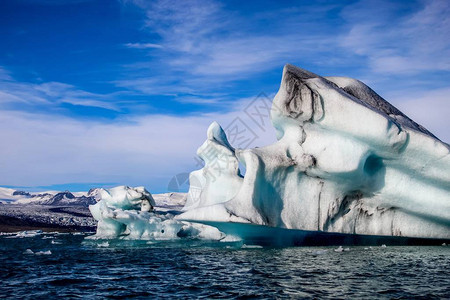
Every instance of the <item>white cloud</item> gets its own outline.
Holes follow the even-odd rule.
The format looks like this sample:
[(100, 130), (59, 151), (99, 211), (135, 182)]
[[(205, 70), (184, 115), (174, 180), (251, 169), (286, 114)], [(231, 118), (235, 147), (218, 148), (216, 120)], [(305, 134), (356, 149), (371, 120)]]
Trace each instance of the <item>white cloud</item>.
[(195, 91), (191, 88), (186, 88), (188, 87), (178, 85), (177, 79), (170, 76), (164, 76), (164, 78), (150, 77), (129, 78), (115, 81), (113, 82), (116, 86), (125, 88), (141, 93), (148, 95), (170, 95), (174, 96), (178, 93), (191, 93)]
[(150, 43), (128, 43), (124, 45), (126, 46), (125, 47), (133, 49), (155, 49), (153, 48), (159, 49), (164, 47), (158, 44)]
[(347, 34), (343, 36), (341, 45), (356, 54), (366, 56), (373, 71), (380, 73), (403, 74), (412, 74), (424, 71), (450, 71), (450, 12), (450, 2), (446, 0), (432, 0), (423, 2), (423, 7), (414, 13), (404, 15), (399, 17), (401, 10), (411, 9), (406, 2), (396, 2), (374, 1), (361, 1), (343, 11), (343, 16), (348, 22), (350, 29)]
[[(159, 34), (158, 43), (165, 50), (152, 54), (145, 58), (149, 61), (130, 65), (129, 78), (115, 82), (120, 86), (146, 93), (153, 93), (161, 87), (171, 85), (167, 90), (193, 93), (223, 86), (237, 80), (246, 80), (251, 76), (275, 68), (281, 69), (287, 63), (314, 57), (330, 49), (336, 37), (319, 31), (321, 17), (334, 7), (323, 5), (318, 9), (304, 3), (290, 9), (281, 9), (269, 12), (265, 11), (244, 15), (237, 11), (231, 10), (218, 1), (182, 1), (175, 5), (170, 1), (135, 1), (130, 1), (142, 8), (146, 15), (144, 31), (152, 35)], [(309, 18), (315, 18), (314, 22), (309, 22)], [(266, 28), (261, 31), (261, 26)]]
[(13, 105), (19, 109), (23, 109), (20, 105), (27, 105), (34, 106), (38, 105), (45, 106), (52, 106), (63, 103), (69, 103), (74, 105), (78, 105), (90, 107), (98, 107), (118, 111), (120, 110), (112, 100), (114, 94), (100, 94), (92, 93), (79, 89), (72, 85), (59, 82), (46, 82), (37, 84), (28, 82), (20, 82), (14, 79), (5, 69), (0, 67), (0, 104), (7, 105)]
[(0, 81), (7, 81), (12, 80), (12, 79), (9, 72), (7, 70), (0, 66)]
[(31, 4), (46, 5), (53, 6), (53, 5), (57, 6), (64, 5), (68, 5), (75, 4), (92, 1), (93, 0), (22, 0), (20, 1), (26, 2), (33, 3)]
[(410, 93), (406, 93), (400, 96), (395, 96), (391, 98), (393, 104), (404, 113), (416, 122), (422, 125), (444, 142), (450, 143), (450, 88), (443, 88), (440, 89)]
[(146, 115), (109, 123), (76, 120), (65, 117), (6, 111), (0, 111), (0, 140), (3, 144), (0, 148), (0, 185), (33, 186), (72, 182), (115, 182), (132, 185), (145, 185), (152, 191), (163, 191), (172, 177), (179, 173), (188, 172), (198, 168), (194, 159), (196, 150), (206, 138), (206, 130), (212, 121), (217, 120), (225, 129), (238, 115), (258, 135), (252, 146), (261, 146), (275, 142), (274, 129), (266, 123), (264, 130), (255, 125), (243, 110), (254, 99), (243, 99), (237, 103), (234, 110), (226, 114), (212, 113), (187, 116)]
[[(245, 77), (252, 73), (257, 73), (278, 66), (282, 66), (284, 62), (288, 61), (291, 54), (298, 51), (308, 52), (312, 50), (307, 46), (311, 43), (307, 41), (302, 41), (301, 37), (293, 35), (287, 35), (285, 36), (257, 36), (241, 38), (234, 38), (222, 41), (204, 45), (207, 54), (202, 62), (192, 66), (192, 73), (200, 75), (213, 75), (218, 76), (229, 75), (235, 78), (240, 78)], [(172, 62), (173, 65), (191, 65), (191, 61), (179, 59)]]

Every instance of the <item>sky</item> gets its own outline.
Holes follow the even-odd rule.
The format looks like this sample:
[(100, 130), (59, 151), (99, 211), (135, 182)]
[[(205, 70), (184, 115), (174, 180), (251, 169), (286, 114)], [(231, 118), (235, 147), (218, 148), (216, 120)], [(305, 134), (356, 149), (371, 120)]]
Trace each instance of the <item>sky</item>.
[(153, 193), (187, 189), (186, 174), (202, 166), (195, 153), (206, 137), (206, 131), (210, 123), (216, 120), (225, 128), (246, 127), (248, 134), (245, 140), (229, 139), (232, 145), (238, 147), (262, 146), (275, 142), (275, 134), (265, 115), (258, 119), (250, 111), (268, 104), (278, 89), (284, 64), (290, 63), (324, 76), (346, 76), (360, 79), (415, 121), (423, 125), (444, 142), (450, 143), (450, 0), (414, 1), (311, 1), (225, 1), (63, 0), (1, 0), (0, 5), (0, 185), (28, 190), (65, 189), (76, 191), (117, 185), (144, 186)]

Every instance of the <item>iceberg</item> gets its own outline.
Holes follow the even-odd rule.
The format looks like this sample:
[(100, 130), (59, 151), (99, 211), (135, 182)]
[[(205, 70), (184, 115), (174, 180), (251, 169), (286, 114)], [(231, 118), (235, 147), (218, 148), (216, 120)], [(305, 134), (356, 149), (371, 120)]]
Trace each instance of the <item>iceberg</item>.
[(182, 238), (188, 238), (210, 240), (221, 240), (225, 235), (216, 228), (202, 224), (186, 222), (174, 219), (174, 215), (166, 211), (157, 211), (155, 208), (155, 202), (151, 194), (143, 187), (137, 187), (119, 186), (109, 189), (99, 189), (97, 196), (98, 202), (94, 205), (90, 205), (89, 208), (94, 219), (98, 221), (96, 234), (87, 238), (92, 239), (112, 239), (117, 238), (133, 240), (170, 240)]
[[(216, 121), (207, 128), (206, 141), (199, 147), (197, 154), (206, 163), (202, 169), (191, 172), (189, 179), (190, 187), (187, 196), (172, 193), (159, 195), (155, 198), (143, 187), (119, 187), (96, 190), (96, 204), (88, 206), (94, 218), (98, 221), (96, 234), (91, 239), (172, 240), (185, 238), (265, 245), (289, 245), (406, 244), (411, 243), (436, 244), (436, 240), (450, 240), (450, 146), (441, 141), (426, 129), (409, 118), (360, 81), (342, 77), (323, 77), (291, 65), (285, 65), (280, 88), (273, 100), (270, 118), (277, 133), (278, 142), (265, 147), (249, 149), (234, 148), (229, 142), (225, 132)], [(245, 175), (239, 166), (245, 166)], [(340, 246), (339, 251), (348, 251)]]
[[(450, 146), (441, 141), (426, 129), (409, 118), (359, 80), (343, 77), (323, 77), (291, 65), (285, 65), (281, 85), (273, 100), (271, 115), (272, 123), (277, 132), (277, 142), (266, 147), (249, 149), (236, 149), (231, 146), (224, 131), (218, 123), (213, 122), (207, 130), (207, 139), (197, 152), (206, 165), (190, 174), (190, 187), (183, 213), (174, 218), (180, 220), (221, 224), (230, 222), (262, 225), (277, 228), (302, 230), (312, 232), (378, 236), (450, 239)], [(245, 166), (245, 175), (240, 174), (239, 163)]]

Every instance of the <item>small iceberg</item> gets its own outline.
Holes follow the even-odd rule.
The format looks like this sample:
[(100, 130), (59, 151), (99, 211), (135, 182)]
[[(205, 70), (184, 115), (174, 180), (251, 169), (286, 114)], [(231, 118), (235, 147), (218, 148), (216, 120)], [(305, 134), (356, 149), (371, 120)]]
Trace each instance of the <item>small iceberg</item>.
[(207, 240), (221, 240), (226, 236), (216, 228), (207, 225), (174, 219), (174, 215), (156, 211), (153, 209), (155, 204), (153, 198), (149, 192), (142, 187), (134, 187), (121, 186), (109, 189), (102, 189), (102, 193), (99, 194), (99, 202), (94, 205), (90, 205), (89, 208), (94, 218), (98, 221), (96, 235), (87, 237), (89, 239), (112, 239), (116, 238), (132, 240), (172, 240), (184, 238)]
[(224, 238), (219, 241), (222, 242), (230, 242), (228, 243), (235, 242), (241, 242), (242, 240), (242, 238), (238, 236), (234, 235), (230, 235), (232, 234), (228, 235)]
[(107, 241), (97, 244), (97, 247), (101, 248), (105, 248), (110, 246), (109, 242)]
[(50, 255), (53, 253), (50, 250), (34, 252), (30, 249), (26, 249), (23, 253), (24, 254), (31, 255), (29, 254), (40, 255)]
[(241, 248), (244, 249), (262, 249), (263, 247), (264, 246), (256, 245), (249, 245), (243, 244)]
[(329, 251), (325, 249), (321, 249), (319, 250), (313, 251), (312, 254), (313, 256), (322, 255), (326, 254), (326, 253)]
[(337, 247), (339, 248), (334, 249), (334, 252), (346, 252), (350, 251), (350, 248), (344, 248), (341, 246)]
[(337, 247), (339, 248), (334, 249), (334, 252), (343, 252), (344, 250), (342, 246)]
[(31, 231), (26, 231), (18, 232), (14, 235), (6, 238), (23, 238), (34, 237), (40, 235), (42, 235), (42, 230), (29, 230)]

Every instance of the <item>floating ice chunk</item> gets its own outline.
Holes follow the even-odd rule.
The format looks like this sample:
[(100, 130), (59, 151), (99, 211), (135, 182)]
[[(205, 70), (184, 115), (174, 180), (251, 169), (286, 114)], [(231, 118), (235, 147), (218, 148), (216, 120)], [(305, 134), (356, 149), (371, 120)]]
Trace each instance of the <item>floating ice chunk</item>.
[(40, 251), (34, 252), (30, 249), (26, 249), (23, 253), (23, 254), (27, 254), (42, 255), (50, 255), (53, 253), (49, 250), (45, 251)]
[(59, 241), (57, 241), (53, 240), (52, 239), (51, 244), (63, 244)]
[[(205, 167), (191, 173), (190, 189), (184, 212), (176, 219), (195, 221), (242, 222), (292, 229), (350, 234), (450, 239), (450, 146), (438, 139), (423, 127), (409, 118), (358, 80), (340, 77), (323, 77), (287, 64), (284, 69), (280, 89), (274, 98), (271, 113), (272, 123), (277, 132), (278, 141), (273, 145), (251, 149), (235, 149), (229, 144), (221, 127), (215, 122), (208, 128), (206, 141), (198, 150), (198, 154), (205, 162)], [(246, 173), (242, 179), (237, 162), (246, 166)]]
[(97, 244), (97, 247), (101, 248), (104, 247), (109, 247), (110, 245), (108, 241), (107, 241)]
[(0, 236), (6, 236), (15, 235), (15, 233), (9, 232), (0, 232)]
[(312, 255), (316, 256), (319, 255), (323, 255), (327, 253), (329, 251), (325, 249), (321, 249), (319, 250), (314, 251), (313, 250)]
[(339, 248), (334, 249), (334, 252), (343, 252), (344, 250), (342, 246), (337, 247)]
[(384, 243), (383, 245), (382, 243), (381, 248), (386, 248), (387, 247)]
[[(98, 203), (89, 207), (93, 216), (98, 222), (96, 235), (87, 238), (93, 239), (116, 238), (139, 240), (169, 240), (183, 238), (192, 238), (210, 240), (220, 240), (226, 236), (216, 228), (205, 225), (183, 221), (175, 220), (173, 215), (168, 213), (160, 213), (156, 211), (150, 211), (145, 208), (146, 202), (143, 200), (153, 199), (150, 194), (143, 188), (118, 187), (113, 189), (101, 191)], [(147, 201), (153, 205), (154, 201)], [(132, 192), (138, 190), (138, 192)]]
[(42, 230), (31, 230), (29, 231), (25, 231), (15, 233), (13, 236), (6, 237), (9, 238), (23, 238), (34, 237), (42, 234), (43, 233)]
[(223, 242), (241, 242), (242, 240), (242, 238), (238, 236), (230, 234), (226, 235), (227, 236), (219, 241)]
[(259, 249), (263, 248), (263, 246), (257, 245), (251, 245), (243, 244), (241, 248), (246, 249)]
[(42, 230), (33, 230), (29, 231), (24, 231), (17, 234), (18, 237), (34, 237), (42, 234), (43, 233)]
[[(98, 203), (88, 206), (94, 218), (98, 221), (97, 230), (97, 236), (108, 237), (117, 237), (124, 234), (127, 228), (127, 223), (132, 230), (130, 234), (135, 235), (144, 233), (148, 217), (146, 214), (152, 210), (155, 204), (152, 195), (143, 187), (138, 187), (134, 188), (125, 186), (120, 186), (109, 189), (99, 189), (98, 195), (99, 199)], [(133, 213), (127, 212), (132, 211)]]
[(447, 246), (447, 244), (445, 243), (443, 243), (442, 246)]

